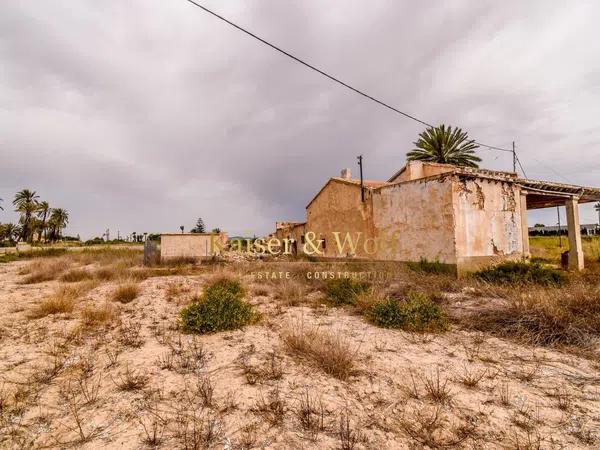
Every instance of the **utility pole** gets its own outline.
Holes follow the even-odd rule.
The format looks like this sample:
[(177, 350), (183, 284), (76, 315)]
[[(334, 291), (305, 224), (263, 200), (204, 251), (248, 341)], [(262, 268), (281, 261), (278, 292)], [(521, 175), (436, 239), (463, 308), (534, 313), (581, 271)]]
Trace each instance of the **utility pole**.
[(361, 201), (364, 202), (364, 195), (363, 176), (363, 157), (364, 156), (361, 155), (357, 156), (359, 168), (360, 170), (360, 178), (361, 196)]
[(513, 172), (515, 173), (517, 172), (516, 168), (517, 162), (515, 146), (515, 142), (513, 140), (512, 145), (513, 165)]
[(559, 247), (562, 248), (562, 243), (561, 230), (560, 213), (559, 206), (557, 206), (558, 225), (559, 244)]

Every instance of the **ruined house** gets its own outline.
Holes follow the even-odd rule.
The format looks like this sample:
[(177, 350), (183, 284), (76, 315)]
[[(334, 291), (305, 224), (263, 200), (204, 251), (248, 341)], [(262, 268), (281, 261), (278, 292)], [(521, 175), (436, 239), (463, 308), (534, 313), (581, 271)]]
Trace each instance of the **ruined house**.
[(584, 268), (578, 204), (600, 200), (600, 189), (519, 178), (516, 173), (459, 167), (451, 165), (412, 161), (386, 181), (357, 180), (352, 178), (350, 170), (344, 169), (340, 177), (331, 178), (306, 206), (306, 223), (278, 222), (274, 237), (293, 239), (297, 253), (305, 252), (307, 237), (318, 243), (319, 252), (315, 256), (331, 258), (363, 258), (372, 260), (417, 261), (423, 258), (453, 266), (459, 274), (506, 260), (514, 260), (529, 256), (527, 209), (566, 206), (570, 254), (569, 267), (578, 270)]

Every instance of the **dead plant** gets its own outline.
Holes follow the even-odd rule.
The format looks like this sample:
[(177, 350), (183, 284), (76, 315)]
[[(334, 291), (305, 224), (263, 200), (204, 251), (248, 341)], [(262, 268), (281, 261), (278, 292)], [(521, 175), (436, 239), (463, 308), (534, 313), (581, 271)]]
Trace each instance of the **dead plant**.
[(355, 426), (350, 419), (350, 415), (348, 411), (341, 413), (340, 418), (338, 432), (338, 436), (340, 443), (340, 450), (355, 450), (360, 442), (364, 440), (364, 435), (359, 429), (355, 429)]
[(139, 390), (143, 388), (148, 384), (149, 378), (147, 374), (143, 371), (130, 368), (129, 364), (126, 364), (125, 370), (118, 374), (116, 381), (113, 378), (113, 383), (117, 386), (119, 390), (124, 391), (134, 391)]
[(302, 325), (289, 327), (282, 332), (282, 338), (287, 348), (290, 353), (307, 359), (313, 362), (326, 373), (342, 380), (346, 380), (355, 370), (356, 362), (358, 358), (358, 349), (353, 351), (347, 338), (339, 332), (335, 333), (323, 331), (317, 328), (306, 328)]
[(252, 410), (272, 426), (278, 426), (282, 424), (287, 411), (286, 401), (281, 398), (279, 388), (276, 388), (269, 392), (266, 399), (264, 397), (262, 393), (259, 396), (259, 398), (256, 404)]
[(424, 387), (428, 397), (433, 401), (437, 403), (443, 404), (447, 403), (451, 400), (452, 396), (451, 390), (448, 386), (448, 378), (440, 378), (440, 370), (437, 366), (435, 374), (430, 374), (425, 376), (423, 381)]

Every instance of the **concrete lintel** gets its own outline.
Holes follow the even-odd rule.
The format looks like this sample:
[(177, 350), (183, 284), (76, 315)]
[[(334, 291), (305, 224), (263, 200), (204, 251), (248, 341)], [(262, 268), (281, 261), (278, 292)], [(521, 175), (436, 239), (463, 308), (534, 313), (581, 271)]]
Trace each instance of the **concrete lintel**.
[(569, 247), (569, 269), (574, 270), (582, 270), (584, 267), (584, 257), (581, 238), (578, 198), (572, 197), (565, 202), (567, 219)]

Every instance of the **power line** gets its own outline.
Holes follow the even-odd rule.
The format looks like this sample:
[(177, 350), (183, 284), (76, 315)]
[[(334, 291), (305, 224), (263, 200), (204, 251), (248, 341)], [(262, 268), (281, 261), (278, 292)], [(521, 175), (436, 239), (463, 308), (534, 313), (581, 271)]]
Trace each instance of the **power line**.
[[(228, 24), (233, 27), (264, 44), (316, 72), (360, 95), (375, 102), (380, 105), (401, 115), (429, 127), (434, 126), (412, 115), (402, 111), (348, 84), (288, 52), (242, 27), (193, 0), (186, 0), (186, 1)], [(488, 145), (474, 140), (474, 143), (486, 148), (506, 152), (512, 152), (512, 150)]]
[(527, 178), (527, 176), (524, 170), (520, 160), (515, 152), (515, 158), (522, 172), (524, 177)]

